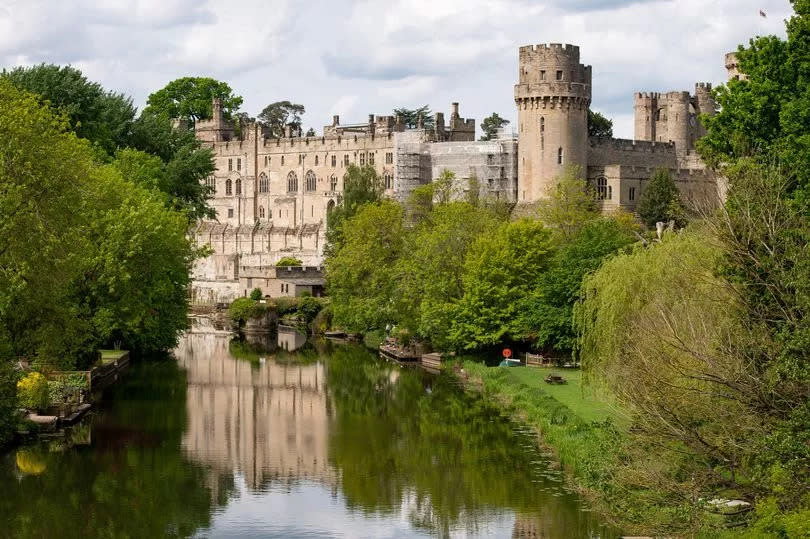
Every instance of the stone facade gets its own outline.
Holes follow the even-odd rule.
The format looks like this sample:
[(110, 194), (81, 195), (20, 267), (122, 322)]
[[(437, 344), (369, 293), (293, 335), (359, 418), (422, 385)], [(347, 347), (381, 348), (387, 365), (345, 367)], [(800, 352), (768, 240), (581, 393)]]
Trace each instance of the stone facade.
[[(341, 201), (344, 175), (349, 164), (373, 166), (383, 181), (386, 196), (404, 201), (416, 187), (431, 182), (445, 169), (456, 173), (456, 192), (461, 193), (477, 187), (483, 195), (527, 207), (547, 196), (564, 168), (576, 164), (595, 188), (605, 212), (620, 207), (633, 212), (654, 170), (668, 168), (684, 197), (694, 205), (711, 206), (723, 197), (723, 181), (703, 165), (695, 151), (695, 142), (706, 133), (699, 120), (701, 114), (713, 114), (716, 108), (708, 82), (695, 85), (695, 92), (635, 93), (634, 140), (589, 138), (588, 115), (592, 92), (592, 68), (581, 63), (579, 46), (544, 44), (518, 48), (518, 82), (513, 89), (518, 113), (517, 136), (503, 133), (491, 141), (475, 141), (475, 120), (460, 117), (458, 103), (453, 103), (448, 123), (442, 113), (436, 113), (434, 129), (406, 129), (397, 117), (369, 115), (367, 122), (343, 125), (336, 115), (320, 136), (304, 137), (289, 131), (281, 138), (270, 138), (260, 124), (248, 124), (239, 139), (216, 101), (212, 120), (196, 122), (196, 136), (214, 151), (217, 171), (207, 182), (213, 189), (217, 221), (200, 223), (192, 233), (198, 244), (209, 244), (215, 252), (195, 266), (193, 296), (197, 302), (227, 302), (258, 287), (271, 296), (286, 295), (271, 269), (281, 257), (296, 256), (306, 266), (319, 267), (322, 262), (328, 211)], [(725, 58), (730, 78), (741, 77), (733, 53)]]

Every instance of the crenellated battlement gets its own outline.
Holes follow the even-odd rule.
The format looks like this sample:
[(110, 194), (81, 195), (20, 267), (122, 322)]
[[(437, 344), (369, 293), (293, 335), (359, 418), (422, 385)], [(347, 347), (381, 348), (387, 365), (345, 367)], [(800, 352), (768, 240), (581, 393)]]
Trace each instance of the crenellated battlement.
[(612, 138), (607, 139), (595, 137), (591, 137), (589, 140), (590, 147), (597, 149), (609, 149), (615, 151), (645, 153), (654, 153), (675, 154), (675, 143), (671, 142), (642, 141), (636, 140)]

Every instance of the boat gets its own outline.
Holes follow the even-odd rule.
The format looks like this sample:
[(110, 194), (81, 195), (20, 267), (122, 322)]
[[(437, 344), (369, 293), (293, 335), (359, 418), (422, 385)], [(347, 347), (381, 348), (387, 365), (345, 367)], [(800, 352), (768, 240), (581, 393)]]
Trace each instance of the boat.
[(379, 352), (382, 357), (399, 362), (411, 363), (420, 360), (421, 356), (410, 347), (404, 348), (389, 341), (380, 345)]
[(519, 359), (509, 358), (505, 358), (499, 363), (499, 367), (518, 367), (523, 366), (523, 364)]

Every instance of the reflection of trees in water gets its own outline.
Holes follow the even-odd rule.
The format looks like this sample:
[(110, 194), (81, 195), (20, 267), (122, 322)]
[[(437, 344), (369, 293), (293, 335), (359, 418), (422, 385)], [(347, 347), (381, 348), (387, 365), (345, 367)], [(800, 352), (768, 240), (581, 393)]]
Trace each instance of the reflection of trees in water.
[(460, 526), (474, 531), (487, 523), (505, 507), (533, 517), (526, 517), (550, 537), (585, 537), (594, 525), (572, 496), (561, 492), (549, 482), (538, 482), (539, 453), (531, 447), (533, 440), (514, 435), (514, 425), (504, 419), (499, 411), (480, 398), (466, 394), (448, 375), (428, 379), (422, 372), (380, 363), (359, 348), (344, 347), (334, 350), (327, 373), (328, 389), (334, 400), (336, 415), (330, 434), (329, 459), (340, 472), (343, 491), (350, 506), (369, 512), (395, 513), (406, 509), (413, 525), (446, 535), (452, 529)]
[[(47, 469), (39, 475), (24, 475), (18, 480), (6, 461), (0, 468), (0, 484), (7, 485), (0, 499), (0, 519), (6, 532), (12, 530), (19, 537), (74, 537), (119, 536), (138, 537), (190, 536), (199, 528), (209, 525), (212, 508), (212, 494), (206, 486), (207, 474), (205, 469), (188, 461), (180, 450), (180, 438), (185, 427), (185, 376), (173, 361), (134, 364), (122, 381), (112, 389), (113, 397), (93, 421), (93, 448), (54, 453), (42, 451), (39, 455)], [(222, 482), (215, 503), (225, 503), (234, 486)]]

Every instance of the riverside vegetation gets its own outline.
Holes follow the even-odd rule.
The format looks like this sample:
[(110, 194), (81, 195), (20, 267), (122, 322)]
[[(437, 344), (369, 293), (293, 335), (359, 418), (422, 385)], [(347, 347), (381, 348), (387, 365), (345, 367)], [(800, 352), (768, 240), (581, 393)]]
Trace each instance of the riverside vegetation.
[(42, 378), (34, 373), (21, 380), (14, 361), (26, 358), (35, 371), (48, 372), (85, 368), (96, 360), (99, 348), (124, 347), (138, 354), (173, 348), (187, 323), (187, 302), (191, 263), (200, 253), (185, 237), (190, 220), (212, 213), (207, 205), (208, 189), (202, 180), (215, 170), (211, 152), (201, 147), (191, 131), (173, 128), (167, 116), (146, 111), (138, 117), (129, 97), (108, 92), (73, 68), (42, 65), (0, 73), (0, 216), (0, 362), (0, 446), (9, 441), (19, 422), (17, 407), (45, 408), (54, 391), (43, 389)]
[[(464, 364), (470, 381), (535, 425), (580, 486), (628, 529), (668, 535), (775, 537), (810, 537), (810, 317), (810, 268), (807, 254), (810, 226), (810, 141), (806, 119), (810, 109), (810, 0), (794, 0), (785, 40), (773, 36), (754, 39), (738, 51), (739, 66), (748, 78), (717, 88), (718, 115), (703, 119), (709, 134), (697, 144), (704, 159), (729, 179), (726, 203), (714, 213), (688, 212), (664, 171), (658, 172), (639, 204), (643, 224), (623, 213), (600, 217), (576, 170), (568, 170), (532, 219), (509, 220), (497, 201), (480, 199), (475, 183), (460, 190), (449, 173), (433, 185), (417, 189), (406, 205), (379, 199), (374, 180), (356, 178), (352, 185), (365, 187), (362, 195), (347, 196), (337, 218), (330, 222), (330, 254), (326, 264), (335, 324), (354, 332), (389, 332), (404, 343), (416, 338), (441, 351), (493, 351), (507, 344), (576, 356), (584, 368), (582, 401), (620, 407), (619, 417), (592, 418), (580, 406), (527, 378), (470, 362)], [(656, 238), (636, 227), (674, 220), (677, 230)], [(737, 498), (752, 504), (729, 508), (721, 502)]]

